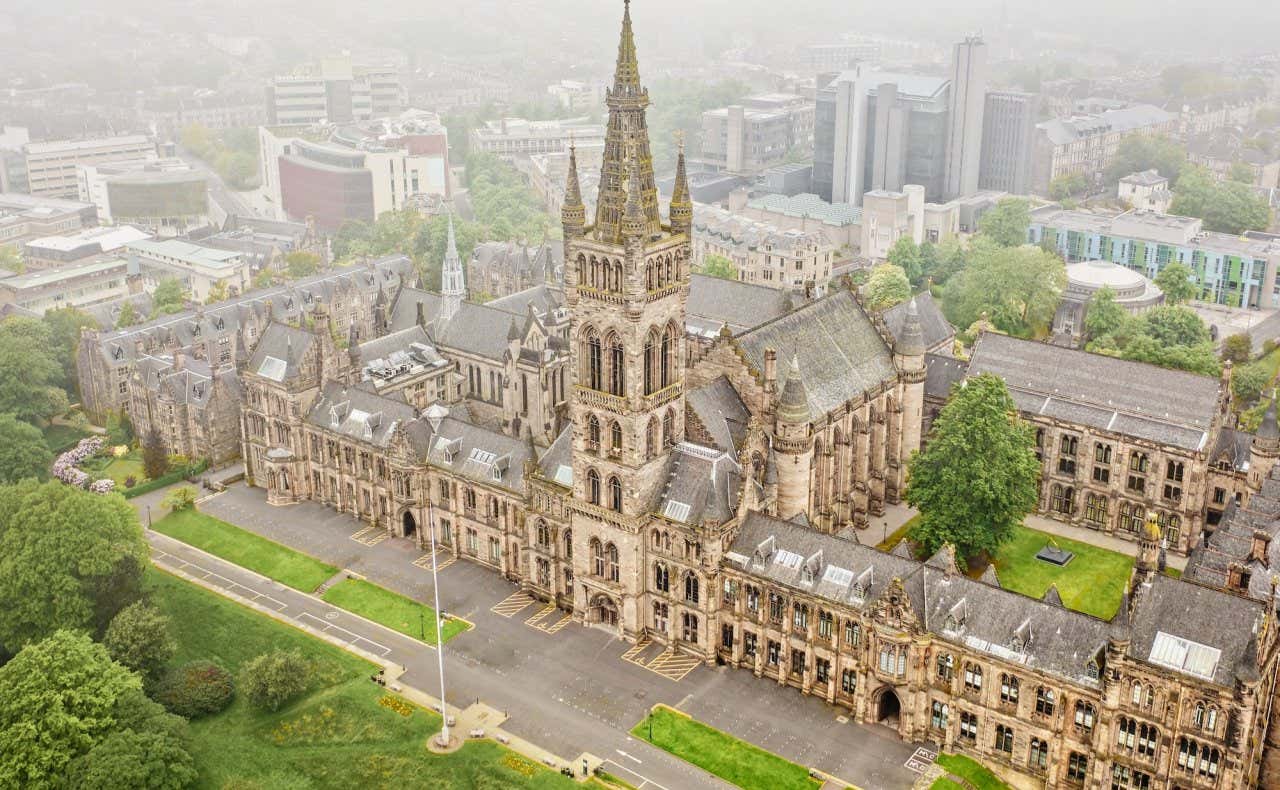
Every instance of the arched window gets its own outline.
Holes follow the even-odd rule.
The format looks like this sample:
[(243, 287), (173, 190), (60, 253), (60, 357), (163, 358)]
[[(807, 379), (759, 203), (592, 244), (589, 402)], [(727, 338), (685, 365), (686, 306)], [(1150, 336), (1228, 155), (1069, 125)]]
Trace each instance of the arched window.
[(587, 493), (588, 501), (592, 504), (600, 505), (601, 489), (601, 482), (599, 474), (595, 469), (589, 469), (587, 476)]
[(1001, 693), (1000, 698), (1002, 703), (1016, 705), (1019, 698), (1019, 681), (1017, 677), (1009, 674), (1001, 674)]
[(622, 343), (616, 334), (611, 334), (608, 342), (609, 358), (609, 393), (616, 395), (623, 395), (625, 386), (624, 363), (624, 352)]
[(643, 374), (644, 394), (648, 395), (656, 391), (656, 383), (658, 379), (658, 363), (657, 359), (659, 342), (656, 330), (650, 330), (645, 337), (643, 360), (644, 368)]
[(598, 539), (593, 537), (590, 542), (590, 549), (593, 573), (599, 577), (603, 577), (605, 573), (605, 562), (602, 543)]
[(659, 443), (659, 424), (656, 417), (651, 417), (648, 423), (646, 431), (646, 458), (651, 459), (657, 455)]
[(1053, 690), (1042, 686), (1037, 688), (1036, 697), (1036, 713), (1046, 716), (1052, 716), (1055, 706), (1055, 695)]
[(572, 559), (573, 553), (572, 535), (571, 530), (566, 529), (563, 536), (564, 550), (564, 555), (566, 559)]
[(1074, 721), (1075, 726), (1085, 731), (1090, 731), (1093, 727), (1096, 716), (1096, 710), (1092, 704), (1082, 700), (1076, 702), (1075, 708)]
[(697, 577), (691, 572), (687, 572), (684, 579), (685, 593), (685, 601), (697, 604), (699, 600), (699, 583)]
[(669, 570), (664, 563), (659, 562), (654, 564), (654, 579), (655, 589), (664, 593), (669, 592)]
[(612, 266), (613, 276), (612, 291), (617, 293), (622, 291), (622, 265), (620, 261), (615, 261)]
[(591, 414), (588, 418), (587, 423), (587, 429), (589, 448), (593, 450), (598, 450), (600, 445), (601, 435), (601, 430), (599, 421), (595, 414)]
[(613, 421), (610, 428), (610, 445), (612, 450), (621, 451), (623, 440), (622, 429), (619, 422)]
[(609, 507), (616, 512), (622, 512), (623, 499), (622, 488), (619, 478), (612, 475), (609, 479)]
[(537, 545), (544, 548), (550, 545), (550, 531), (545, 521), (539, 519), (536, 524), (536, 537)]
[(980, 691), (982, 687), (983, 677), (983, 673), (980, 666), (973, 664), (966, 664), (965, 669), (964, 685), (966, 690)]
[(666, 388), (674, 381), (674, 356), (676, 345), (676, 340), (672, 327), (668, 326), (663, 333), (661, 341), (660, 366), (660, 375), (659, 388)]
[(655, 529), (652, 533), (652, 541), (654, 549), (660, 549), (662, 541), (661, 540), (661, 532)]
[(1032, 738), (1030, 743), (1029, 762), (1031, 767), (1035, 770), (1045, 770), (1047, 767), (1048, 743), (1037, 738)]
[(1002, 725), (997, 725), (994, 746), (998, 750), (1008, 753), (1012, 753), (1014, 734), (1013, 728)]
[(615, 544), (609, 543), (606, 548), (606, 552), (608, 564), (608, 579), (612, 582), (619, 582), (620, 578), (619, 559), (619, 552)]
[(674, 427), (674, 412), (669, 408), (663, 415), (662, 430), (663, 434), (662, 439), (664, 447), (673, 444), (675, 440)]
[(594, 390), (602, 390), (603, 386), (602, 351), (601, 341), (593, 328), (587, 326), (582, 335), (582, 368), (580, 377), (584, 386)]

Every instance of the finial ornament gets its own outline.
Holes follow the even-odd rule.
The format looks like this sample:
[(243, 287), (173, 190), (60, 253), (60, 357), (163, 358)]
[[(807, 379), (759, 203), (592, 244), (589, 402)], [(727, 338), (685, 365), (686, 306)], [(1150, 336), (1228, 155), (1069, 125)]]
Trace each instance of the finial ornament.
[(677, 144), (679, 153), (684, 153), (685, 147), (685, 140), (686, 134), (683, 129), (677, 129), (673, 132), (673, 136)]

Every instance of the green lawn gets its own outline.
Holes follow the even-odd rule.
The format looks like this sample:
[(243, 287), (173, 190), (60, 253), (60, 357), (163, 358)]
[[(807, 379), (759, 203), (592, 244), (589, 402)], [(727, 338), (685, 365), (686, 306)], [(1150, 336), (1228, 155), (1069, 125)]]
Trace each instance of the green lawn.
[(277, 713), (260, 712), (238, 697), (227, 711), (191, 723), (191, 750), (201, 774), (196, 787), (212, 790), (308, 790), (326, 788), (528, 788), (532, 790), (568, 790), (577, 784), (490, 741), (477, 741), (450, 755), (436, 756), (424, 748), (427, 738), (439, 730), (439, 715), (411, 706), (408, 717), (378, 702), (389, 694), (368, 679), (375, 667), (331, 645), (175, 577), (150, 568), (146, 580), (153, 602), (168, 614), (178, 649), (175, 664), (197, 659), (214, 659), (235, 672), (250, 658), (274, 648), (298, 649), (312, 664), (312, 682), (306, 695)]
[[(965, 756), (952, 754), (942, 754), (937, 759), (937, 763), (954, 775), (968, 781), (980, 790), (1009, 790), (1009, 786), (998, 778), (995, 774), (976, 761)], [(955, 783), (945, 780), (938, 780), (948, 782), (941, 785), (937, 782), (933, 785), (934, 789), (941, 787), (945, 788), (956, 787)]]
[(126, 479), (133, 476), (135, 485), (145, 482), (147, 479), (141, 459), (133, 457), (131, 454), (121, 458), (112, 459), (99, 474), (107, 476), (114, 480), (119, 488), (124, 488)]
[(921, 519), (921, 515), (917, 514), (907, 521), (876, 546), (879, 549), (886, 551), (891, 551)]
[(194, 510), (173, 512), (154, 523), (153, 528), (157, 531), (299, 590), (311, 592), (337, 572), (337, 568), (225, 522)]
[[(321, 597), (326, 601), (407, 635), (436, 645), (435, 613), (432, 608), (364, 580), (348, 578), (327, 590)], [(470, 628), (466, 622), (453, 618), (443, 621), (443, 636), (445, 642)]]
[(630, 733), (745, 790), (810, 790), (822, 784), (809, 776), (806, 768), (666, 708), (659, 707), (632, 729)]
[[(1131, 573), (1133, 558), (1127, 555), (1020, 526), (1015, 532), (1013, 539), (1000, 548), (995, 559), (996, 569), (1002, 586), (1032, 597), (1041, 598), (1051, 584), (1055, 584), (1067, 607), (1105, 619), (1110, 619), (1118, 607)], [(1051, 538), (1062, 549), (1075, 553), (1074, 558), (1065, 566), (1060, 567), (1035, 558), (1035, 554), (1048, 543)]]
[(52, 451), (56, 453), (64, 450), (75, 444), (80, 439), (90, 435), (89, 432), (72, 426), (57, 424), (51, 424), (42, 429), (46, 446)]

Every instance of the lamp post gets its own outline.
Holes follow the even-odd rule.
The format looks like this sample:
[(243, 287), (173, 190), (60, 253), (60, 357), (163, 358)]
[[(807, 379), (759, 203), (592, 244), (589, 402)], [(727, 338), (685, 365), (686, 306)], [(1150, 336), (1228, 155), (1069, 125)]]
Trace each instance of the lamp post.
[(442, 718), (442, 729), (438, 736), (438, 744), (443, 748), (447, 748), (450, 743), (449, 725), (445, 693), (442, 627), (440, 611), (437, 567), (438, 563), (435, 519), (432, 516), (429, 490), (427, 497), (427, 518), (431, 544), (434, 605), (440, 689), (440, 710)]

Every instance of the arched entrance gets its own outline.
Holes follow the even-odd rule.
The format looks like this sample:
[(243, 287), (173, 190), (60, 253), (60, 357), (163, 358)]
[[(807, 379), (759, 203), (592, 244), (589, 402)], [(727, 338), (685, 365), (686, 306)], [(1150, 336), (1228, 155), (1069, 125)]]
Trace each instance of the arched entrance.
[(877, 722), (896, 729), (898, 725), (901, 708), (900, 701), (896, 693), (892, 688), (886, 687), (880, 692), (876, 708), (876, 718)]
[(590, 611), (590, 618), (592, 622), (616, 628), (618, 624), (618, 608), (614, 601), (606, 595), (597, 595), (591, 600)]
[(403, 525), (403, 537), (408, 538), (412, 538), (416, 536), (417, 530), (416, 520), (412, 512), (406, 510), (403, 515), (402, 521)]

